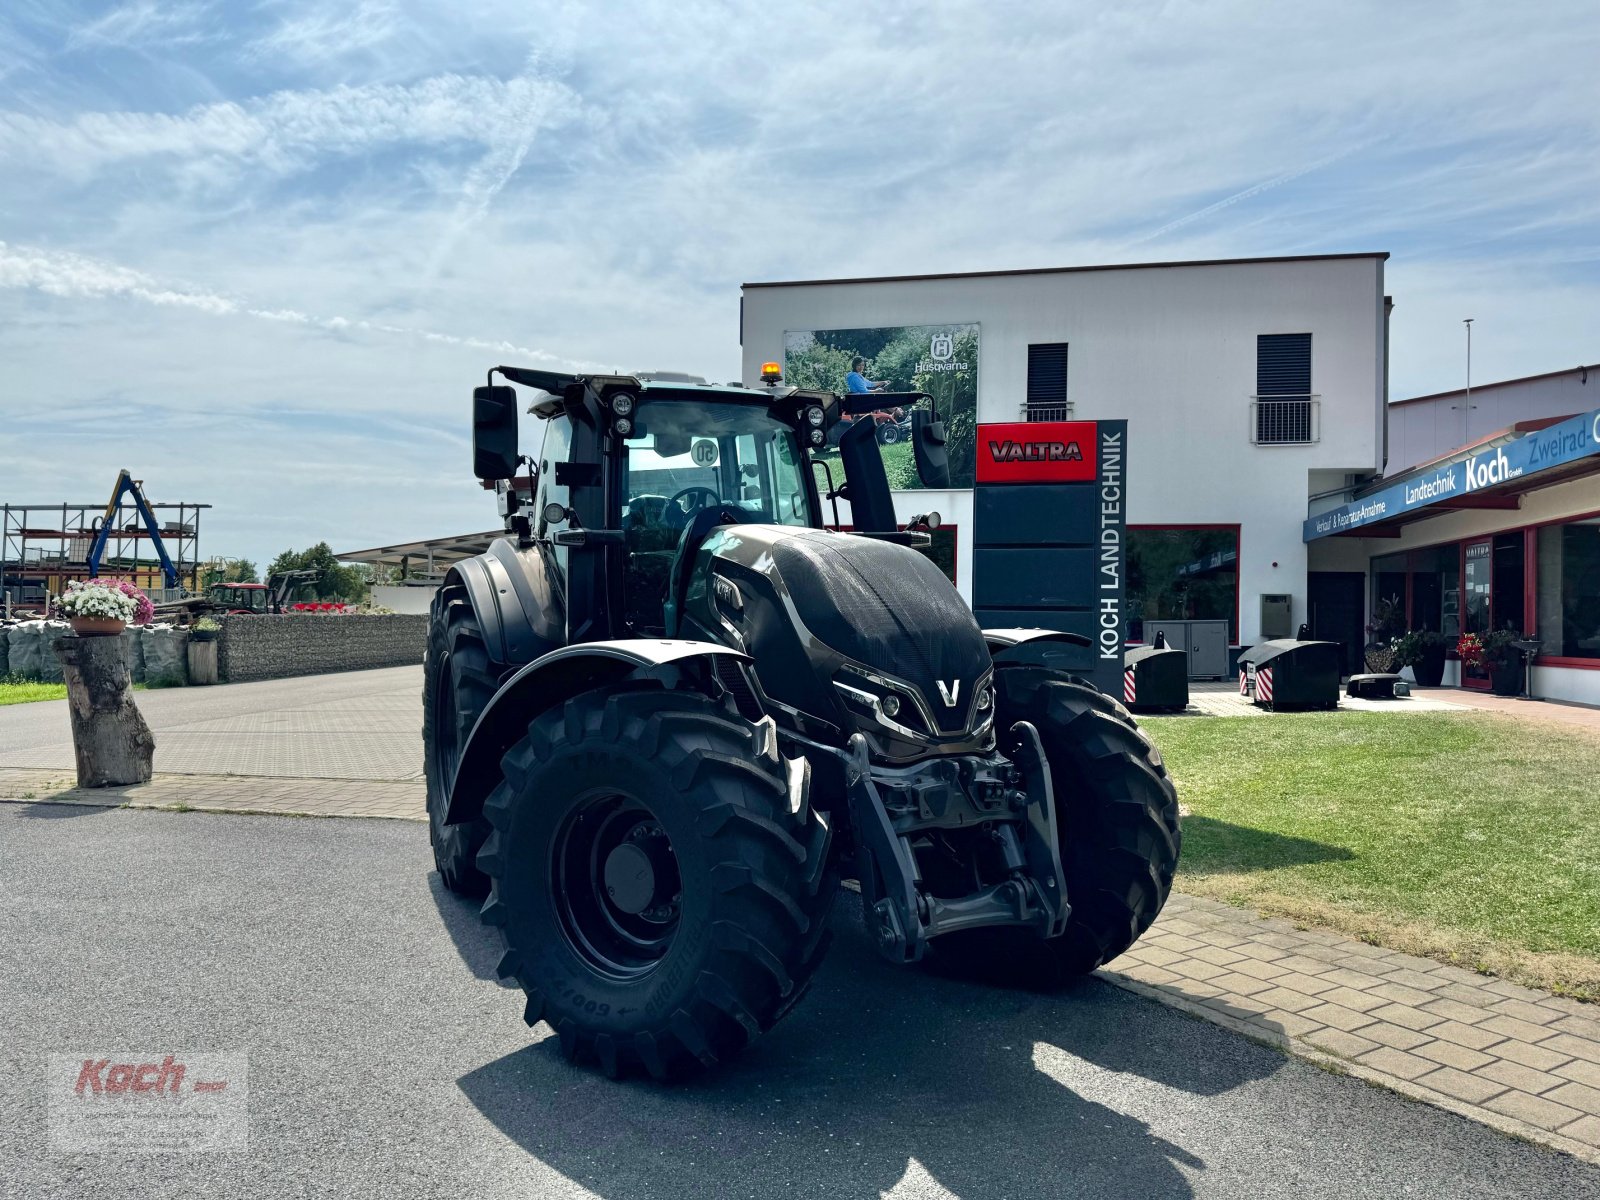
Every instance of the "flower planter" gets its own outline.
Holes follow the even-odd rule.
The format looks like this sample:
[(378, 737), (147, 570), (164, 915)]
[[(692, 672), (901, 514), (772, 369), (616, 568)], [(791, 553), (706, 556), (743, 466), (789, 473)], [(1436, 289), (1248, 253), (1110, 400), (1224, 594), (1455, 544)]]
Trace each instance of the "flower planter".
[(1510, 697), (1520, 695), (1523, 690), (1525, 668), (1520, 661), (1490, 663), (1491, 689), (1495, 695)]
[(1411, 665), (1417, 684), (1422, 687), (1439, 687), (1442, 683), (1446, 665), (1446, 650), (1444, 646), (1427, 648), (1420, 659)]
[(127, 624), (124, 620), (113, 618), (74, 616), (69, 618), (71, 627), (74, 633), (80, 636), (118, 636), (125, 630)]

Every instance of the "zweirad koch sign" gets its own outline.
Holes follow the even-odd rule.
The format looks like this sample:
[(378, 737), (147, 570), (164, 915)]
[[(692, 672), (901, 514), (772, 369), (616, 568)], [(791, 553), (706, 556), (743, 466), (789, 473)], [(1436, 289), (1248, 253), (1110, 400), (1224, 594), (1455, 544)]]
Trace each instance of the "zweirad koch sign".
[(974, 522), (973, 608), (981, 624), (989, 628), (1038, 627), (1080, 634), (1091, 639), (1094, 648), (1075, 656), (1069, 667), (1109, 693), (1120, 687), (1125, 603), (1126, 547), (1127, 425), (1125, 421), (980, 424), (977, 428)]
[(1568, 419), (1508, 443), (1395, 484), (1344, 506), (1310, 517), (1303, 525), (1303, 540), (1307, 542), (1367, 526), (1407, 512), (1528, 476), (1600, 453), (1600, 409)]

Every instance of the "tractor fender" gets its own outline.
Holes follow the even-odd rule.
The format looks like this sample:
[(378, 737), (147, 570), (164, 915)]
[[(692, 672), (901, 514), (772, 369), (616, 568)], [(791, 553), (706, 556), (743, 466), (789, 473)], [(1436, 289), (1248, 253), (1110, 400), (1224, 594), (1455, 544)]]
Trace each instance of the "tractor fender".
[[(743, 695), (751, 695), (750, 656), (714, 643), (686, 640), (631, 639), (582, 643), (553, 650), (526, 664), (501, 686), (477, 720), (463, 748), (447, 806), (445, 823), (454, 824), (475, 819), (501, 777), (500, 761), (508, 749), (526, 733), (529, 722), (539, 714), (562, 705), (579, 694), (631, 678), (658, 679), (669, 687), (686, 681), (699, 690), (709, 690), (712, 675), (724, 677), (729, 666), (744, 678)], [(711, 671), (696, 675), (683, 669), (697, 663), (711, 666)], [(721, 669), (711, 660), (723, 659)]]
[(513, 667), (532, 662), (564, 642), (565, 618), (560, 590), (552, 585), (552, 572), (541, 556), (539, 546), (522, 552), (507, 538), (498, 538), (482, 553), (453, 565), (445, 582), (459, 581), (466, 590), (470, 604), (482, 630), (490, 660), (501, 667)]
[(1092, 668), (1095, 645), (1092, 639), (1084, 635), (1056, 630), (1028, 628), (984, 629), (984, 635), (996, 667), (1015, 665), (1045, 665), (1067, 670), (1082, 670)]

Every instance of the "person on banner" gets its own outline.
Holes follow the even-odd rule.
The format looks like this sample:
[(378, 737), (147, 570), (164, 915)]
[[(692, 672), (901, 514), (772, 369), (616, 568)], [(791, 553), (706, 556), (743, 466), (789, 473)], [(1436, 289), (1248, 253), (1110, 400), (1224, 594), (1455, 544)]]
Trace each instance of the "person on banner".
[[(863, 373), (866, 362), (864, 356), (854, 356), (851, 361), (851, 367), (845, 378), (847, 392), (851, 394), (867, 394), (888, 390), (888, 381), (869, 381)], [(840, 439), (854, 420), (854, 416), (847, 415), (829, 430), (828, 444), (836, 447)], [(897, 408), (891, 412), (879, 410), (871, 414), (875, 422), (880, 424), (890, 421), (899, 421), (903, 419), (903, 411)]]

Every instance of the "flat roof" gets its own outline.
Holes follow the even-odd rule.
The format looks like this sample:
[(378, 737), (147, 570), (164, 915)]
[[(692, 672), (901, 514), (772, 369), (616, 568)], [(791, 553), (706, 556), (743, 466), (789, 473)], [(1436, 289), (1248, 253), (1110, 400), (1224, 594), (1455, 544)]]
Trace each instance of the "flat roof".
[(416, 567), (425, 565), (431, 557), (435, 571), (484, 552), (495, 539), (505, 536), (505, 530), (499, 528), (486, 532), (465, 534), (338, 553), (334, 557), (341, 562), (362, 563), (398, 567), (403, 559), (410, 560), (407, 566)]
[[(1590, 364), (1527, 376), (1472, 385), (1474, 392), (1562, 377), (1563, 376), (1600, 370), (1600, 364)], [(1459, 396), (1465, 393), (1465, 387), (1392, 401), (1390, 407), (1405, 405)]]
[(1355, 252), (1346, 253), (1149, 262), (1000, 270), (794, 280), (745, 282), (741, 289), (950, 280), (1110, 271), (1163, 269), (1363, 259), (1388, 260), (1390, 252)]

